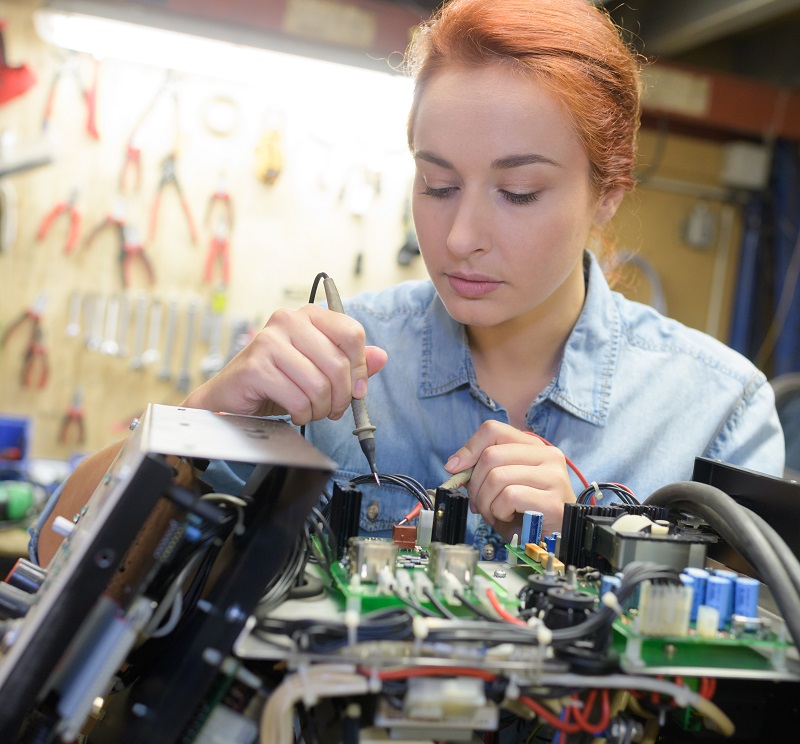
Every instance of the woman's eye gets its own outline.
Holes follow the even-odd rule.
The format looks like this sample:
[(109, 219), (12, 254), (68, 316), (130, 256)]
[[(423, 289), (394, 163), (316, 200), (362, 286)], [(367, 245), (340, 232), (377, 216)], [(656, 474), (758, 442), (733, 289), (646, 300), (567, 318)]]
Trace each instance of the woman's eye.
[(456, 191), (456, 187), (448, 187), (434, 188), (427, 185), (421, 193), (424, 195), (431, 196), (437, 198), (445, 198), (449, 196)]
[(533, 192), (521, 194), (507, 191), (502, 191), (504, 198), (512, 204), (523, 205), (529, 204), (539, 199), (539, 192)]

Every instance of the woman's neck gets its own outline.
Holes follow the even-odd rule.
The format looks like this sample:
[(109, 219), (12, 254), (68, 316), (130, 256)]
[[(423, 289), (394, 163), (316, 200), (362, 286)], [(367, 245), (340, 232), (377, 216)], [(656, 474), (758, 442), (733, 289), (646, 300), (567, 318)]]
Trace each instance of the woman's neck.
[(525, 416), (532, 401), (551, 382), (559, 367), (567, 340), (580, 314), (585, 296), (582, 265), (579, 272), (572, 276), (552, 295), (543, 303), (524, 315), (491, 327), (471, 326), (467, 328), (467, 336), (479, 386), (497, 403), (507, 409), (512, 424), (522, 429), (526, 428)]

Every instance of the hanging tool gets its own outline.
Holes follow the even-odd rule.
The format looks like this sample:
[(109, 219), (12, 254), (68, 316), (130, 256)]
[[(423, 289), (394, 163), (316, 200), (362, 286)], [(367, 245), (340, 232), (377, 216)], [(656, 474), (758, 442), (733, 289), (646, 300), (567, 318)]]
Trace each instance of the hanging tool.
[(158, 374), (158, 379), (162, 381), (169, 381), (171, 378), (171, 365), (175, 344), (177, 332), (178, 308), (177, 300), (171, 300), (168, 309), (166, 335), (162, 366)]
[[(139, 191), (141, 184), (141, 149), (137, 143), (138, 139), (135, 132), (126, 144), (126, 149), (124, 161), (120, 173), (119, 186), (120, 192), (125, 193), (132, 190)], [(132, 189), (130, 182), (132, 178)]]
[[(49, 363), (47, 350), (43, 340), (43, 334), (40, 323), (36, 322), (32, 336), (25, 352), (20, 380), (20, 384), (24, 387), (34, 387), (43, 388), (47, 383), (49, 375)], [(38, 377), (35, 375), (38, 368)]]
[(146, 253), (138, 230), (134, 226), (125, 225), (122, 230), (122, 244), (120, 254), (120, 262), (122, 283), (123, 287), (129, 287), (131, 283), (132, 266), (135, 260), (143, 266), (149, 285), (155, 282), (155, 275), (150, 261)]
[(101, 233), (110, 227), (116, 229), (119, 240), (121, 245), (124, 238), (123, 231), (125, 224), (125, 211), (123, 201), (117, 200), (108, 215), (90, 231), (88, 235), (84, 238), (83, 247), (88, 248)]
[(211, 283), (213, 279), (214, 269), (215, 264), (219, 262), (221, 268), (222, 278), (222, 282), (226, 287), (230, 282), (229, 229), (227, 223), (220, 219), (215, 223), (214, 230), (211, 237), (206, 257), (204, 279), (207, 283)]
[(197, 300), (193, 300), (189, 305), (187, 312), (183, 356), (182, 363), (176, 383), (176, 389), (184, 394), (189, 392), (191, 375), (190, 368), (192, 354), (194, 342), (195, 324), (198, 308)]
[(103, 295), (98, 294), (87, 297), (87, 315), (85, 319), (87, 332), (84, 338), (86, 348), (90, 351), (99, 351), (102, 341), (103, 325), (103, 321), (105, 313), (106, 299)]
[(177, 154), (173, 152), (166, 156), (162, 163), (162, 170), (156, 196), (151, 207), (151, 216), (149, 238), (149, 242), (153, 242), (157, 229), (161, 198), (164, 188), (169, 185), (173, 186), (178, 195), (189, 229), (193, 245), (197, 243), (197, 232), (194, 221), (182, 188), (177, 177), (176, 168)]
[(142, 353), (141, 358), (142, 364), (146, 366), (154, 363), (158, 361), (161, 355), (159, 348), (159, 343), (161, 327), (161, 319), (162, 303), (158, 298), (154, 298), (151, 303), (150, 310), (148, 338), (147, 348)]
[(134, 344), (129, 367), (134, 370), (140, 370), (144, 367), (143, 359), (147, 318), (147, 295), (143, 293), (138, 296), (136, 303), (135, 319)]
[[(352, 433), (357, 436), (361, 448), (367, 460), (370, 469), (378, 485), (381, 486), (375, 459), (375, 449), (374, 434), (376, 427), (370, 422), (364, 399), (352, 398), (351, 407), (355, 422), (355, 428)], [(329, 309), (335, 312), (344, 314), (344, 309), (337, 289), (332, 279), (326, 275), (323, 275), (323, 284)]]
[(26, 92), (36, 82), (36, 78), (27, 65), (11, 66), (6, 63), (5, 46), (3, 34), (6, 26), (5, 21), (0, 21), (0, 105)]
[(224, 286), (218, 288), (213, 295), (210, 306), (210, 315), (209, 344), (208, 353), (200, 360), (200, 372), (202, 377), (207, 380), (216, 375), (222, 368), (225, 362), (221, 352), (221, 345), (224, 311), (228, 300)]
[(217, 187), (208, 200), (205, 217), (205, 222), (206, 226), (211, 224), (212, 217), (216, 216), (214, 212), (221, 212), (221, 217), (232, 232), (234, 221), (234, 213), (232, 199), (230, 194), (225, 184), (225, 179), (221, 176)]
[(82, 299), (79, 291), (75, 290), (70, 295), (69, 303), (68, 320), (65, 330), (66, 337), (77, 337), (80, 333), (80, 323)]
[(4, 178), (0, 178), (0, 254), (6, 253), (14, 245), (17, 235), (17, 200), (16, 191), (11, 183)]
[(278, 127), (264, 129), (257, 144), (255, 153), (256, 159), (255, 169), (257, 177), (263, 182), (269, 185), (273, 185), (281, 174), (283, 167), (283, 143), (282, 132)]
[(59, 443), (66, 443), (71, 432), (75, 431), (75, 441), (79, 444), (83, 444), (85, 440), (85, 417), (82, 405), (83, 391), (79, 385), (75, 390), (71, 404), (63, 416), (59, 432)]
[(66, 201), (59, 202), (46, 214), (41, 223), (36, 236), (37, 240), (43, 240), (47, 235), (53, 223), (59, 215), (66, 214), (69, 219), (69, 228), (66, 241), (64, 247), (64, 252), (69, 255), (77, 244), (81, 223), (81, 216), (75, 205), (77, 201), (79, 191), (76, 187), (71, 193)]
[(119, 346), (116, 339), (117, 330), (119, 315), (119, 297), (111, 295), (108, 299), (106, 306), (104, 339), (102, 341), (99, 348), (102, 354), (110, 356), (116, 356), (119, 350)]
[(16, 331), (27, 323), (31, 324), (31, 332), (29, 340), (33, 338), (36, 327), (40, 325), (42, 314), (47, 302), (47, 295), (43, 293), (38, 295), (31, 306), (23, 311), (6, 329), (0, 341), (0, 347), (4, 347), (9, 340)]
[(42, 124), (42, 129), (46, 131), (49, 126), (58, 85), (61, 79), (67, 75), (72, 76), (75, 80), (86, 107), (87, 112), (86, 131), (91, 138), (98, 140), (99, 134), (96, 124), (96, 108), (97, 86), (99, 71), (99, 63), (98, 59), (93, 59), (93, 69), (92, 80), (89, 86), (84, 85), (78, 57), (75, 53), (68, 53), (62, 56), (61, 61), (53, 75), (46, 100)]

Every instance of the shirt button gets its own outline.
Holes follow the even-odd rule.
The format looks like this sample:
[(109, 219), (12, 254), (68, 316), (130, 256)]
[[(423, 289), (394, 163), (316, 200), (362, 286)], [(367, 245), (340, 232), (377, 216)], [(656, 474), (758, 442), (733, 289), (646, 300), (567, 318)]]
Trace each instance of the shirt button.
[(380, 512), (380, 508), (377, 502), (373, 501), (366, 509), (366, 516), (368, 520), (374, 522), (377, 518)]
[(495, 555), (495, 549), (494, 544), (488, 543), (483, 546), (481, 554), (483, 560), (490, 561), (494, 559)]

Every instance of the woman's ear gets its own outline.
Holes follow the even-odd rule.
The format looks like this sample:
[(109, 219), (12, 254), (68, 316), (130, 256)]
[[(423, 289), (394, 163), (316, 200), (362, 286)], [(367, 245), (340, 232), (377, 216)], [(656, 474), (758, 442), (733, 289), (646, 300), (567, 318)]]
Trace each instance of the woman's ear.
[(621, 187), (615, 187), (604, 193), (600, 198), (597, 205), (593, 222), (595, 226), (600, 227), (612, 219), (621, 203), (626, 191)]

